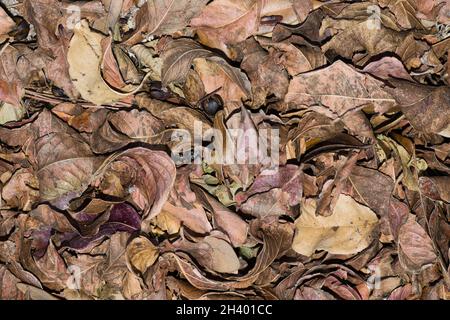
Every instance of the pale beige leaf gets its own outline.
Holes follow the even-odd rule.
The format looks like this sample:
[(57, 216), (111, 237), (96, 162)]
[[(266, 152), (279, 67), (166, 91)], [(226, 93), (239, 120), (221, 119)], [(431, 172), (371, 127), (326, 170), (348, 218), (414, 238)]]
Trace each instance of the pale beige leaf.
[(306, 256), (310, 256), (317, 250), (324, 250), (334, 254), (354, 254), (359, 252), (366, 248), (373, 240), (372, 233), (379, 222), (375, 213), (370, 209), (358, 203), (349, 196), (341, 194), (331, 215), (327, 217), (315, 215), (316, 205), (315, 201), (310, 199), (306, 200), (302, 207), (302, 214), (296, 221), (296, 234), (292, 246), (295, 251)]
[(224, 273), (236, 274), (239, 270), (240, 264), (238, 257), (229, 243), (221, 239), (212, 236), (208, 236), (204, 238), (204, 242), (208, 244), (211, 248), (211, 252), (210, 261), (209, 267), (213, 270), (217, 272)]
[(22, 119), (25, 115), (26, 109), (21, 105), (15, 106), (11, 104), (7, 103), (4, 103), (0, 102), (0, 125), (2, 125), (8, 122), (17, 121)]
[(127, 92), (120, 92), (113, 89), (106, 83), (101, 74), (101, 67), (103, 59), (102, 40), (106, 38), (99, 33), (91, 30), (86, 20), (83, 20), (74, 27), (74, 35), (70, 42), (67, 58), (69, 65), (69, 74), (72, 82), (83, 98), (95, 104), (99, 105), (116, 102), (126, 97), (131, 94), (140, 87), (132, 86), (125, 88)]

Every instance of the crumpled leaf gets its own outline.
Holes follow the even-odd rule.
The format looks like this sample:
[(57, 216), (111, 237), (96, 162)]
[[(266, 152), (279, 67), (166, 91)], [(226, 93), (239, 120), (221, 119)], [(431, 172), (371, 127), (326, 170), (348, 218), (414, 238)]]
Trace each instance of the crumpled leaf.
[(434, 200), (441, 200), (446, 202), (450, 202), (450, 188), (448, 187), (450, 184), (450, 178), (442, 176), (443, 177), (419, 177), (419, 186), (423, 194), (428, 197)]
[(162, 132), (164, 128), (162, 122), (149, 113), (144, 111), (132, 110), (131, 112), (121, 111), (109, 114), (103, 124), (95, 131), (91, 137), (93, 151), (100, 153), (115, 151), (125, 146), (130, 143), (140, 141), (148, 143), (154, 143), (159, 141), (159, 137), (158, 134)]
[(38, 181), (36, 177), (31, 170), (21, 169), (16, 171), (9, 181), (3, 188), (1, 196), (8, 206), (12, 208), (16, 208), (20, 210), (26, 211), (30, 211), (32, 207), (37, 201), (39, 198), (39, 186)]
[(92, 1), (4, 0), (0, 6), (0, 299), (132, 300), (292, 300), (388, 300), (449, 299), (450, 282), (449, 250), (450, 226), (448, 222), (450, 158), (448, 97), (450, 44), (449, 0), (372, 0), (368, 1), (258, 0), (98, 0)]
[(244, 244), (247, 239), (248, 226), (246, 222), (236, 213), (229, 209), (202, 190), (195, 188), (195, 193), (200, 197), (200, 201), (202, 201), (204, 206), (213, 214), (213, 220), (215, 227), (221, 230), (227, 234), (230, 239), (231, 243), (236, 247)]
[(155, 151), (140, 147), (127, 150), (116, 154), (102, 165), (103, 177), (105, 172), (114, 175), (121, 180), (121, 175), (117, 176), (120, 172), (113, 169), (123, 166), (126, 173), (122, 178), (121, 182), (129, 187), (129, 195), (130, 199), (139, 209), (143, 211), (144, 223), (143, 228), (145, 231), (148, 227), (148, 221), (157, 215), (161, 210), (168, 197), (174, 183), (176, 170), (175, 166), (171, 158), (165, 153), (161, 151)]
[(161, 70), (162, 83), (166, 85), (172, 82), (182, 82), (184, 81), (193, 62), (197, 58), (212, 56), (214, 54), (191, 39), (178, 39), (170, 42), (164, 47), (161, 58), (162, 58), (163, 64)]
[(401, 107), (402, 111), (411, 123), (412, 126), (418, 130), (428, 133), (440, 134), (445, 137), (450, 137), (450, 113), (446, 111), (450, 109), (449, 88), (444, 86), (433, 88), (423, 86), (404, 81), (399, 81), (391, 80), (396, 88), (389, 90)]
[(230, 66), (222, 57), (211, 57), (209, 58), (201, 58), (194, 60), (194, 68), (197, 72), (204, 85), (205, 91), (208, 93), (215, 92), (221, 96), (224, 101), (225, 105), (229, 105), (233, 103), (239, 103), (243, 100), (247, 100), (252, 96), (250, 83), (246, 75), (240, 69)]
[(191, 26), (195, 28), (201, 43), (207, 46), (220, 49), (229, 56), (233, 56), (230, 46), (244, 40), (256, 32), (258, 25), (258, 16), (259, 6), (257, 1), (221, 0), (216, 0), (206, 6), (198, 16), (191, 20)]

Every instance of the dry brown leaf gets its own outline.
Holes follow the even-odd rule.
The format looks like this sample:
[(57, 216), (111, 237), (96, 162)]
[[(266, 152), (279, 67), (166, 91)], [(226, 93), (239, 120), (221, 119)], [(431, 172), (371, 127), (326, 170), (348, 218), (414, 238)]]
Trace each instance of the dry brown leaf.
[(297, 106), (304, 105), (323, 114), (333, 119), (339, 118), (349, 112), (359, 110), (369, 104), (374, 105), (375, 109), (380, 112), (386, 111), (394, 107), (397, 104), (393, 97), (384, 90), (384, 83), (368, 75), (360, 73), (354, 68), (341, 61), (337, 61), (332, 65), (326, 68), (296, 76), (291, 82), (285, 100), (287, 103), (291, 103)]
[(450, 202), (450, 177), (446, 176), (441, 176), (437, 177), (419, 177), (419, 186), (423, 194), (428, 197), (434, 200), (440, 200), (444, 201), (448, 203)]
[(204, 57), (213, 56), (212, 52), (206, 49), (191, 39), (178, 39), (170, 42), (165, 46), (161, 56), (163, 62), (161, 70), (161, 79), (163, 84), (167, 85), (172, 82), (184, 82), (194, 60), (194, 59)]
[(42, 200), (52, 201), (58, 208), (67, 209), (69, 201), (81, 195), (91, 182), (94, 174), (103, 161), (102, 157), (95, 157), (87, 143), (86, 143), (78, 136), (65, 133), (50, 133), (39, 138), (36, 142), (36, 151), (38, 167), (37, 176), (39, 180), (39, 186), (40, 196)]
[(418, 272), (424, 267), (436, 261), (436, 254), (431, 239), (421, 225), (417, 223), (414, 219), (410, 219), (400, 228), (399, 235), (399, 241), (398, 246), (400, 261), (405, 269), (412, 272)]
[[(196, 0), (192, 1), (180, 0), (179, 1), (173, 0), (147, 0), (149, 18), (148, 27), (149, 34), (154, 35), (172, 34), (182, 29), (187, 26), (190, 20), (198, 14), (208, 1), (206, 0)], [(172, 18), (177, 16), (177, 19)]]
[(258, 16), (259, 6), (257, 1), (251, 0), (242, 1), (238, 0), (215, 0), (206, 6), (197, 17), (191, 20), (191, 26), (195, 28), (199, 37), (201, 43), (207, 46), (221, 50), (230, 57), (234, 57), (230, 46), (246, 39), (257, 31), (258, 25)]
[(115, 174), (115, 168), (119, 168), (123, 166), (125, 174), (120, 182), (128, 187), (129, 196), (131, 200), (137, 207), (143, 211), (144, 219), (142, 229), (149, 230), (149, 226), (150, 220), (160, 212), (169, 195), (175, 180), (176, 169), (173, 161), (167, 154), (161, 151), (154, 151), (140, 147), (136, 147), (118, 153), (106, 160), (101, 169), (96, 175), (103, 177), (109, 172)]
[(395, 87), (389, 90), (401, 107), (403, 112), (413, 127), (420, 131), (427, 133), (439, 134), (445, 137), (450, 137), (450, 112), (447, 111), (450, 109), (450, 94), (449, 88), (445, 86), (435, 87), (430, 87), (399, 80), (391, 80)]
[(15, 26), (15, 22), (12, 19), (5, 11), (3, 8), (0, 8), (0, 39), (2, 39), (2, 36), (6, 35), (11, 31), (13, 30)]
[(246, 100), (251, 98), (251, 85), (246, 75), (239, 69), (231, 66), (223, 59), (219, 57), (212, 57), (207, 59), (201, 58), (194, 60), (194, 67), (203, 83), (206, 93), (217, 92), (221, 96), (226, 106), (235, 103), (241, 103), (241, 100)]

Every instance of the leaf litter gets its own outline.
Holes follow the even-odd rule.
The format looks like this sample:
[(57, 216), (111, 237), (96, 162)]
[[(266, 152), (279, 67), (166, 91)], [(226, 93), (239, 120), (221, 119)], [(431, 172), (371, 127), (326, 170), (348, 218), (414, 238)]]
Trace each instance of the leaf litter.
[(410, 0), (406, 1), (220, 0), (205, 1), (128, 0), (112, 1), (1, 0), (0, 13), (0, 299), (213, 299), (380, 300), (450, 299), (450, 61), (450, 3), (446, 1)]

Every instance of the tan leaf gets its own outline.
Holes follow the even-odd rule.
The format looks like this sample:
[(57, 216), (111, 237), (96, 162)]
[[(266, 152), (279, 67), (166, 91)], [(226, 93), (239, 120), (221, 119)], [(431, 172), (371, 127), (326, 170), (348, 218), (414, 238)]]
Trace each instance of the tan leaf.
[(216, 272), (233, 274), (237, 273), (240, 266), (239, 260), (234, 251), (229, 243), (221, 239), (211, 236), (206, 236), (203, 241), (210, 246), (210, 255), (208, 262), (208, 267)]
[(212, 228), (207, 218), (203, 208), (193, 207), (188, 209), (180, 206), (175, 206), (168, 202), (166, 202), (162, 210), (167, 213), (174, 217), (181, 222), (187, 227), (191, 230), (195, 232), (200, 234), (204, 234), (210, 232)]
[(289, 73), (289, 75), (293, 76), (316, 69), (326, 64), (326, 59), (320, 48), (303, 45), (298, 45), (287, 40), (283, 42), (268, 41), (266, 38), (257, 38), (263, 47), (273, 47), (279, 55), (279, 63), (283, 65)]
[(170, 235), (178, 233), (180, 229), (181, 225), (181, 220), (178, 219), (174, 216), (168, 212), (164, 210), (164, 206), (163, 208), (160, 214), (159, 214), (153, 219), (152, 224), (154, 224), (157, 229), (151, 231), (156, 233), (159, 232), (166, 232)]
[(244, 244), (247, 238), (248, 226), (246, 222), (237, 214), (231, 210), (226, 207), (214, 198), (198, 187), (193, 189), (199, 197), (203, 204), (213, 215), (213, 220), (215, 227), (223, 231), (227, 234), (230, 239), (231, 243), (236, 247)]
[(80, 195), (87, 188), (91, 181), (96, 170), (100, 166), (103, 157), (96, 158), (93, 154), (88, 144), (82, 141), (81, 137), (64, 133), (52, 133), (42, 137), (36, 141), (37, 159), (38, 167), (37, 176), (39, 180), (39, 186), (40, 196), (42, 200), (53, 201), (57, 207), (66, 209), (70, 200)]
[(206, 58), (199, 58), (194, 61), (194, 68), (199, 75), (204, 85), (206, 93), (210, 93), (216, 91), (222, 98), (225, 104), (226, 105), (235, 102), (239, 103), (243, 100), (251, 98), (251, 85), (246, 75), (240, 69), (230, 66), (223, 58), (217, 57)]
[(141, 236), (134, 239), (130, 243), (127, 248), (127, 258), (131, 265), (138, 270), (143, 274), (144, 274), (147, 269), (154, 264), (158, 257), (159, 253), (159, 249), (150, 242), (146, 237)]
[(397, 19), (398, 24), (405, 29), (415, 28), (420, 30), (424, 28), (420, 21), (416, 16), (417, 9), (416, 0), (380, 0), (380, 5), (384, 7), (387, 6)]
[(125, 88), (120, 88), (125, 92), (119, 92), (108, 85), (103, 78), (101, 74), (101, 67), (103, 59), (102, 42), (105, 38), (101, 34), (91, 30), (86, 20), (83, 20), (75, 26), (73, 39), (71, 39), (69, 49), (67, 53), (67, 57), (69, 64), (69, 71), (70, 77), (76, 88), (80, 93), (83, 98), (93, 103), (98, 105), (116, 102), (134, 93), (140, 86), (136, 87), (131, 85)]
[(219, 49), (226, 53), (229, 57), (233, 57), (233, 53), (230, 49), (230, 45), (238, 43), (246, 39), (257, 31), (258, 25), (258, 9), (259, 11), (258, 1), (250, 0), (240, 1), (242, 0), (216, 0), (207, 5), (198, 16), (191, 20), (191, 26), (196, 29), (201, 43), (210, 47)]
[(156, 118), (146, 111), (130, 110), (132, 111), (121, 111), (114, 113), (110, 113), (107, 117), (105, 122), (95, 131), (91, 137), (91, 145), (94, 152), (101, 153), (115, 151), (132, 142), (142, 141), (143, 142), (150, 143), (155, 142), (158, 138), (158, 134), (164, 130), (163, 122)]
[(373, 240), (372, 233), (379, 222), (375, 213), (370, 209), (358, 203), (349, 196), (341, 194), (330, 217), (315, 216), (316, 205), (314, 200), (307, 199), (302, 208), (302, 214), (296, 221), (296, 234), (293, 244), (293, 249), (297, 252), (306, 256), (310, 256), (317, 250), (324, 250), (336, 254), (352, 254), (360, 252), (368, 246)]
[(38, 202), (39, 196), (39, 186), (38, 181), (36, 177), (31, 170), (24, 168), (16, 171), (12, 177), (4, 187), (1, 193), (1, 196), (5, 201), (7, 205), (13, 208), (17, 208), (24, 211), (30, 211), (34, 203)]

